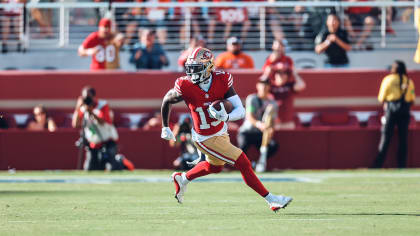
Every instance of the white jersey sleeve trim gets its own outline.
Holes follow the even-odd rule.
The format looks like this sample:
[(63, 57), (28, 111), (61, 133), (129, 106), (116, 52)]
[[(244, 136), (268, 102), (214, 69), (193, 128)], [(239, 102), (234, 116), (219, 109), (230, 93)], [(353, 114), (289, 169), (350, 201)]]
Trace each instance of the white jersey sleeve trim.
[(176, 81), (175, 84), (174, 88), (176, 92), (180, 95), (182, 95), (182, 93), (179, 85)]
[(231, 87), (233, 84), (233, 78), (231, 74), (229, 74), (228, 83), (228, 87)]

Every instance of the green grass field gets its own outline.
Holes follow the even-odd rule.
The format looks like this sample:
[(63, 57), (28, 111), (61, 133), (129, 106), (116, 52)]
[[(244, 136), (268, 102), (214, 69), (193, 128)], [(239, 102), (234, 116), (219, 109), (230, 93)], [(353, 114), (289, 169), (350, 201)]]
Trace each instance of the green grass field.
[(0, 235), (205, 235), (382, 235), (420, 235), (420, 170), (385, 170), (379, 171), (358, 170), (354, 171), (290, 171), (263, 174), (264, 182), (270, 191), (277, 194), (291, 195), (295, 200), (285, 209), (273, 214), (264, 200), (251, 190), (242, 182), (237, 182), (240, 178), (239, 172), (224, 173), (207, 178), (205, 182), (192, 182), (188, 187), (184, 204), (179, 205), (173, 197), (174, 188), (169, 179), (170, 171), (145, 171), (110, 173), (54, 172), (18, 172), (14, 174), (0, 171)]

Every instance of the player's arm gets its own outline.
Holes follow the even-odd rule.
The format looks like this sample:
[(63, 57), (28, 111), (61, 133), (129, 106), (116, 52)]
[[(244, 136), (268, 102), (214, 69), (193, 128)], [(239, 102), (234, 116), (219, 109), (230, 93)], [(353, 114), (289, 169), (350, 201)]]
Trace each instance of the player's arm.
[(168, 127), (169, 125), (169, 117), (172, 104), (175, 104), (179, 102), (183, 101), (183, 99), (181, 95), (177, 93), (174, 89), (172, 89), (168, 91), (164, 97), (163, 100), (161, 108), (162, 126), (163, 127)]
[(82, 122), (81, 121), (83, 117), (79, 114), (81, 106), (83, 105), (83, 98), (81, 97), (79, 97), (77, 101), (75, 109), (73, 113), (72, 120), (72, 127), (74, 128), (78, 128), (80, 127)]
[(294, 76), (296, 82), (293, 87), (294, 91), (299, 92), (303, 91), (306, 87), (306, 83), (304, 81), (297, 72), (296, 69), (293, 68), (293, 72), (292, 72)]
[(79, 56), (83, 57), (90, 56), (94, 55), (95, 54), (99, 51), (99, 49), (95, 47), (91, 48), (86, 48), (82, 45), (80, 45), (78, 49), (78, 52)]
[(169, 127), (169, 117), (172, 104), (175, 104), (183, 100), (182, 95), (175, 91), (175, 89), (172, 89), (168, 91), (163, 100), (161, 108), (162, 125), (161, 138), (168, 140), (171, 140), (176, 141), (176, 139)]
[(82, 57), (91, 56), (97, 53), (99, 50), (96, 46), (98, 45), (95, 39), (95, 35), (93, 33), (89, 35), (79, 47), (78, 50), (78, 55)]
[(265, 127), (264, 123), (258, 120), (255, 115), (256, 110), (256, 106), (254, 105), (254, 101), (255, 101), (252, 96), (248, 96), (246, 100), (246, 120), (248, 120), (251, 124), (259, 129), (259, 130), (264, 131)]
[(317, 54), (321, 54), (323, 52), (331, 45), (331, 41), (329, 40), (328, 40), (327, 36), (322, 33), (321, 33), (316, 37), (315, 42), (315, 51)]
[(233, 87), (232, 85), (228, 90), (224, 97), (226, 99), (233, 104), (233, 109), (228, 115), (227, 121), (234, 121), (242, 119), (245, 117), (245, 110), (243, 106), (242, 102), (240, 98), (237, 94)]

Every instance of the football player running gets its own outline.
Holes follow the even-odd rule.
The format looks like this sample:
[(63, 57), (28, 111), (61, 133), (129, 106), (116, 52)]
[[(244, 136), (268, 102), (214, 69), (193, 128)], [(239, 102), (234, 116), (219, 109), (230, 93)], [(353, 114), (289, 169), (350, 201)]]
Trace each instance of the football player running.
[[(242, 150), (231, 144), (227, 131), (227, 126), (226, 122), (238, 120), (244, 118), (245, 114), (245, 110), (239, 97), (236, 93), (233, 87), (233, 79), (231, 74), (223, 71), (214, 71), (213, 54), (209, 49), (199, 47), (192, 52), (187, 59), (185, 66), (187, 76), (181, 77), (176, 80), (174, 88), (170, 89), (164, 97), (161, 109), (162, 119), (162, 127), (161, 138), (168, 140), (176, 140), (169, 126), (169, 117), (172, 104), (184, 101), (190, 110), (193, 120), (192, 139), (199, 150), (206, 155), (206, 161), (199, 162), (196, 166), (187, 172), (176, 172), (171, 175), (175, 185), (175, 197), (179, 203), (182, 203), (187, 186), (190, 181), (199, 177), (214, 173), (221, 172), (225, 163), (232, 165), (240, 171), (246, 184), (266, 200), (270, 208), (274, 211), (284, 208), (292, 201), (291, 197), (276, 195), (271, 194), (260, 181), (253, 171), (250, 161)], [(222, 103), (220, 111), (216, 109), (210, 104), (218, 100), (227, 100), (232, 103), (233, 109), (228, 115)]]

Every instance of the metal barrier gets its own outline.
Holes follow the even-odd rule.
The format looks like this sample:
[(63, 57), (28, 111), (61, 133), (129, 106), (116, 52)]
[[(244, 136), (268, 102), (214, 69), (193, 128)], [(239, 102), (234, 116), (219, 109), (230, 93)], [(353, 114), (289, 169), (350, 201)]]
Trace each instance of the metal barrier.
[[(352, 7), (370, 7), (374, 10), (370, 14), (373, 20), (368, 39), (364, 43), (364, 48), (387, 49), (416, 48), (417, 34), (411, 19), (405, 22), (398, 20), (393, 21), (392, 15), (399, 17), (419, 4), (415, 1), (386, 1), (364, 2), (330, 1), (233, 2), (169, 2), (163, 3), (147, 2), (143, 3), (131, 2), (88, 3), (82, 2), (36, 3), (32, 2), (25, 4), (26, 14), (21, 15), (27, 30), (20, 24), (19, 40), (24, 42), (25, 47), (33, 49), (69, 48), (73, 49), (77, 47), (89, 33), (97, 30), (97, 23), (100, 18), (105, 16), (113, 18), (116, 23), (116, 29), (126, 34), (128, 45), (138, 42), (138, 30), (147, 27), (152, 27), (156, 29), (159, 41), (164, 44), (165, 50), (180, 50), (186, 48), (191, 36), (199, 34), (203, 36), (211, 48), (217, 50), (225, 49), (226, 38), (232, 35), (240, 37), (246, 50), (262, 50), (271, 48), (271, 42), (275, 39), (283, 39), (292, 50), (313, 50), (315, 37), (325, 26), (326, 15), (335, 11), (339, 16), (343, 26), (352, 21), (351, 40), (355, 43), (359, 38), (358, 33), (366, 30), (365, 19), (352, 19), (347, 10)], [(10, 7), (10, 4), (0, 4), (0, 9)]]

